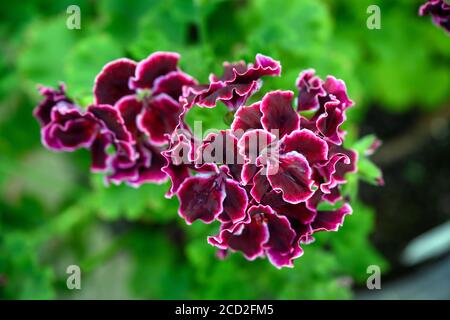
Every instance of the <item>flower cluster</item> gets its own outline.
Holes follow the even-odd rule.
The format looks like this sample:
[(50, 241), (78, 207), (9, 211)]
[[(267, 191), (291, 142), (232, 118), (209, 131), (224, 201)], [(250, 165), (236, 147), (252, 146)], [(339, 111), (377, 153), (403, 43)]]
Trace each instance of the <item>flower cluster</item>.
[(165, 164), (165, 160), (161, 153), (168, 141), (167, 136), (178, 126), (182, 109), (179, 98), (185, 85), (194, 85), (197, 81), (177, 68), (179, 54), (158, 51), (139, 63), (128, 59), (118, 59), (107, 64), (96, 78), (93, 90), (95, 103), (84, 110), (67, 97), (63, 85), (58, 89), (41, 87), (40, 91), (44, 98), (34, 111), (34, 115), (42, 125), (41, 133), (43, 145), (55, 151), (73, 151), (80, 148), (88, 148), (92, 155), (92, 172), (107, 172), (107, 182), (118, 183), (125, 182), (133, 186), (138, 186), (146, 182), (160, 183), (167, 180), (166, 174), (160, 170)]
[[(346, 110), (353, 105), (347, 94), (344, 82), (331, 76), (324, 81), (315, 75), (314, 70), (306, 70), (299, 75), (297, 82), (298, 94), (295, 101), (293, 91), (274, 91), (266, 93), (261, 100), (249, 105), (244, 103), (260, 86), (257, 79), (253, 89), (253, 82), (241, 85), (242, 91), (237, 90), (235, 80), (239, 78), (255, 80), (253, 76), (243, 76), (248, 73), (262, 75), (277, 75), (281, 69), (279, 62), (259, 54), (254, 65), (245, 67), (241, 64), (226, 64), (223, 78), (211, 76), (211, 84), (185, 88), (183, 99), (186, 113), (194, 104), (201, 107), (214, 107), (219, 99), (236, 112), (230, 129), (212, 133), (200, 140), (186, 127), (173, 133), (169, 147), (163, 154), (168, 162), (163, 169), (173, 182), (167, 196), (177, 195), (180, 203), (179, 214), (189, 225), (198, 219), (206, 223), (219, 221), (221, 225), (219, 234), (208, 237), (208, 242), (219, 249), (219, 256), (223, 257), (230, 251), (241, 251), (248, 260), (266, 256), (275, 267), (292, 267), (294, 259), (302, 255), (303, 251), (300, 245), (312, 242), (314, 233), (321, 231), (335, 231), (341, 226), (346, 215), (353, 211), (341, 192), (341, 186), (346, 183), (345, 173), (356, 172), (357, 152), (343, 147), (345, 132), (339, 127), (344, 123)], [(307, 117), (300, 114), (307, 110), (311, 116)], [(324, 209), (323, 203), (329, 203), (329, 209)]]
[(446, 32), (450, 34), (450, 5), (443, 0), (429, 0), (419, 8), (419, 12), (420, 16), (431, 15), (433, 23), (438, 26), (442, 27)]
[[(228, 252), (241, 251), (248, 260), (266, 256), (275, 267), (292, 267), (294, 259), (302, 255), (301, 245), (311, 243), (316, 232), (337, 230), (352, 210), (341, 189), (346, 182), (345, 174), (356, 171), (357, 152), (343, 147), (345, 132), (340, 128), (346, 119), (346, 110), (354, 104), (349, 98), (343, 81), (330, 76), (323, 80), (316, 76), (312, 69), (301, 72), (296, 82), (297, 92), (277, 90), (266, 93), (260, 101), (248, 105), (247, 100), (261, 88), (263, 76), (280, 76), (281, 64), (272, 58), (258, 54), (253, 64), (239, 63), (225, 63), (223, 76), (211, 75), (207, 84), (200, 84), (177, 67), (179, 54), (158, 51), (139, 63), (126, 59), (120, 59), (107, 64), (96, 78), (93, 90), (95, 104), (83, 109), (67, 96), (63, 84), (57, 89), (41, 87), (40, 91), (44, 98), (33, 113), (42, 125), (41, 133), (43, 145), (55, 151), (71, 151), (81, 148), (90, 149), (92, 156), (92, 171), (106, 173), (107, 182), (128, 184), (136, 187), (144, 183), (160, 183), (170, 178), (171, 184), (166, 197), (176, 196), (179, 200), (179, 215), (189, 224), (199, 220), (205, 223), (220, 222), (219, 234), (208, 237), (208, 242), (219, 249), (219, 256), (224, 257)], [(194, 107), (214, 108), (220, 101), (226, 105), (234, 116), (230, 129), (213, 132), (204, 137), (196, 135), (184, 120), (186, 114)]]

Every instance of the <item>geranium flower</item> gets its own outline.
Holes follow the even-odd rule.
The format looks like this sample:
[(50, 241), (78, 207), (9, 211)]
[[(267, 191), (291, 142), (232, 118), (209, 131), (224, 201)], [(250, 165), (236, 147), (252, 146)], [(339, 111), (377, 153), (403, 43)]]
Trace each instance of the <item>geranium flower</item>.
[[(183, 85), (191, 85), (196, 83), (193, 78), (179, 70), (177, 66), (179, 55), (175, 53), (157, 52), (138, 63), (128, 59), (118, 59), (107, 64), (96, 78), (94, 88), (94, 104), (85, 111), (73, 104), (71, 99), (66, 97), (63, 85), (57, 91), (50, 88), (41, 88), (44, 99), (35, 110), (34, 114), (43, 126), (42, 133), (44, 145), (55, 150), (72, 151), (82, 147), (90, 149), (92, 153), (92, 170), (98, 172), (108, 172), (107, 182), (119, 183), (124, 182), (136, 187), (145, 182), (161, 183), (168, 178), (161, 169), (165, 164), (165, 159), (161, 153), (167, 145), (168, 137), (179, 123), (182, 107), (179, 101)], [(109, 148), (113, 148), (114, 152), (108, 152)]]
[[(266, 256), (277, 267), (293, 267), (293, 261), (304, 252), (299, 245), (313, 242), (313, 233), (324, 231), (336, 231), (343, 223), (344, 217), (353, 211), (341, 193), (341, 185), (346, 183), (345, 175), (356, 170), (357, 152), (341, 146), (346, 134), (339, 127), (346, 120), (345, 111), (354, 104), (348, 97), (345, 85), (342, 81), (330, 76), (324, 81), (314, 75), (314, 70), (308, 70), (300, 74), (297, 84), (299, 95), (295, 102), (298, 111), (308, 110), (313, 113), (308, 119), (293, 109), (294, 93), (290, 91), (273, 91), (266, 94), (262, 99), (248, 106), (242, 105), (236, 110), (230, 129), (210, 134), (199, 142), (189, 131), (174, 134), (168, 151), (164, 152), (167, 162), (163, 170), (171, 177), (172, 187), (167, 196), (176, 195), (180, 202), (179, 214), (189, 225), (197, 220), (207, 223), (219, 221), (221, 225), (219, 234), (208, 238), (208, 242), (218, 248), (221, 257), (225, 257), (228, 251), (241, 251), (248, 260)], [(211, 107), (215, 106), (216, 99), (208, 100), (206, 95), (198, 95), (193, 98), (193, 89), (186, 87), (185, 93), (186, 111), (195, 105)], [(233, 69), (229, 68), (225, 74), (236, 74), (238, 69), (244, 70), (246, 65), (240, 64)], [(319, 204), (326, 202), (333, 209), (326, 210), (318, 209)]]

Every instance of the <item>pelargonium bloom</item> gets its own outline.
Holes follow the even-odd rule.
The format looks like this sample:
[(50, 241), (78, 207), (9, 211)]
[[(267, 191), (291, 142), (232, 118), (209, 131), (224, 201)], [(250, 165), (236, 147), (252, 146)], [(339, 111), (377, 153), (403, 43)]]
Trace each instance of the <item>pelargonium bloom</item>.
[[(107, 173), (106, 181), (116, 183), (125, 182), (135, 187), (147, 182), (159, 183), (169, 178), (172, 183), (166, 197), (176, 196), (180, 203), (178, 214), (189, 224), (199, 221), (210, 223), (217, 221), (221, 225), (218, 234), (208, 237), (208, 242), (219, 249), (219, 256), (225, 257), (228, 252), (240, 251), (249, 260), (265, 256), (277, 268), (293, 266), (294, 260), (303, 254), (302, 246), (314, 242), (314, 234), (323, 231), (336, 231), (352, 211), (348, 197), (342, 193), (342, 187), (346, 182), (346, 175), (357, 170), (358, 153), (344, 146), (345, 132), (341, 127), (345, 121), (347, 109), (353, 106), (343, 81), (329, 75), (323, 82), (311, 68), (299, 74), (296, 85), (299, 92), (277, 90), (266, 93), (261, 100), (247, 106), (246, 101), (262, 86), (261, 76), (281, 75), (281, 64), (269, 57), (257, 54), (255, 64), (226, 63), (223, 76), (210, 75), (210, 84), (200, 85), (177, 67), (179, 55), (175, 53), (157, 52), (138, 63), (128, 59), (119, 59), (107, 64), (96, 78), (93, 90), (95, 103), (84, 109), (67, 96), (63, 84), (58, 89), (39, 88), (44, 100), (35, 108), (34, 114), (42, 126), (41, 132), (43, 145), (55, 151), (73, 151), (80, 148), (90, 149), (92, 156), (92, 171)], [(185, 115), (195, 106), (214, 108), (221, 101), (232, 111), (234, 118), (229, 129), (211, 133), (203, 138), (196, 136), (184, 120)], [(378, 146), (378, 142), (370, 147), (370, 153)]]
[(450, 5), (443, 0), (429, 0), (419, 8), (419, 14), (422, 16), (431, 15), (433, 23), (438, 26), (442, 27), (450, 35)]
[[(85, 110), (74, 104), (72, 100), (66, 96), (64, 85), (57, 90), (49, 88), (40, 88), (44, 99), (36, 108), (34, 113), (42, 126), (42, 137), (44, 145), (51, 149), (59, 151), (72, 151), (82, 147), (90, 149), (92, 153), (92, 170), (96, 172), (108, 172), (107, 181), (115, 183), (125, 182), (133, 186), (148, 182), (160, 183), (168, 179), (161, 169), (165, 164), (165, 160), (161, 153), (167, 146), (168, 141), (167, 136), (178, 126), (183, 108), (179, 101), (183, 86), (197, 84), (194, 79), (180, 70), (177, 65), (179, 58), (178, 53), (156, 52), (138, 63), (129, 59), (119, 59), (106, 64), (95, 80), (93, 91), (94, 95), (94, 103)], [(114, 152), (108, 152), (111, 147)]]
[[(221, 226), (219, 233), (208, 238), (208, 242), (219, 249), (219, 256), (225, 257), (227, 252), (240, 251), (249, 261), (259, 257), (267, 257), (277, 268), (293, 266), (293, 261), (304, 253), (301, 246), (312, 242), (317, 231), (336, 231), (343, 223), (345, 216), (352, 213), (351, 207), (341, 190), (342, 185), (346, 183), (346, 173), (356, 172), (357, 152), (344, 147), (345, 132), (340, 128), (346, 118), (346, 110), (353, 105), (343, 81), (330, 76), (324, 81), (315, 75), (314, 69), (301, 72), (297, 81), (298, 95), (294, 99), (294, 92), (278, 90), (266, 93), (261, 100), (250, 105), (231, 103), (239, 100), (241, 96), (228, 95), (222, 100), (220, 94), (215, 95), (214, 81), (222, 81), (216, 77), (212, 77), (211, 85), (200, 88), (185, 87), (184, 95), (185, 111), (195, 106), (214, 107), (218, 101), (224, 102), (230, 109), (237, 108), (230, 129), (212, 133), (201, 140), (193, 135), (188, 127), (174, 133), (167, 151), (162, 153), (168, 161), (163, 169), (170, 177), (172, 186), (167, 196), (177, 195), (180, 203), (179, 214), (189, 224), (199, 220), (205, 223), (219, 222)], [(227, 68), (225, 74), (235, 75), (245, 73), (245, 64), (236, 64), (233, 71)], [(254, 92), (249, 90), (242, 101), (247, 100)], [(310, 117), (304, 116), (302, 111), (309, 111)]]

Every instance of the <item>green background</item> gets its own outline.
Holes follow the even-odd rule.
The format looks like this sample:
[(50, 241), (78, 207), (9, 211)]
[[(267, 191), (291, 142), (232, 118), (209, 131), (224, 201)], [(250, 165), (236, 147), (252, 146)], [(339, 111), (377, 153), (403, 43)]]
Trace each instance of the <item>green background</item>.
[[(339, 232), (319, 234), (313, 244), (304, 247), (305, 255), (296, 261), (294, 269), (276, 270), (267, 260), (247, 261), (237, 253), (222, 262), (215, 257), (215, 249), (206, 243), (206, 235), (215, 233), (219, 225), (186, 224), (177, 214), (178, 200), (163, 198), (168, 186), (145, 185), (138, 189), (123, 186), (104, 188), (102, 176), (89, 174), (89, 153), (84, 150), (73, 153), (54, 153), (43, 148), (40, 142), (39, 126), (32, 116), (32, 110), (39, 100), (36, 84), (56, 86), (61, 80), (67, 84), (68, 93), (85, 107), (92, 101), (91, 93), (94, 77), (106, 62), (124, 56), (139, 60), (158, 50), (180, 51), (182, 69), (205, 83), (210, 72), (220, 73), (223, 61), (253, 60), (256, 53), (264, 53), (282, 62), (282, 77), (266, 79), (262, 91), (273, 89), (295, 90), (295, 80), (301, 70), (314, 67), (321, 77), (331, 74), (344, 80), (356, 105), (350, 112), (347, 125), (349, 147), (365, 133), (383, 134), (384, 118), (413, 114), (418, 118), (437, 112), (450, 101), (450, 38), (426, 17), (418, 17), (417, 11), (421, 1), (312, 0), (160, 1), (138, 0), (64, 1), (10, 1), (1, 5), (0, 16), (0, 297), (9, 299), (146, 298), (172, 299), (177, 298), (255, 299), (264, 298), (309, 299), (351, 299), (355, 287), (365, 287), (368, 265), (379, 265), (383, 272), (389, 272), (389, 262), (374, 247), (370, 236), (383, 237), (376, 224), (377, 211), (370, 202), (357, 201), (359, 178), (371, 182), (379, 173), (371, 162), (363, 160), (359, 177), (348, 177), (354, 211)], [(194, 110), (189, 119), (203, 120), (207, 127), (224, 128), (224, 106), (211, 110)], [(82, 291), (66, 289), (66, 267), (72, 264), (80, 265), (82, 272)], [(367, 7), (375, 3), (381, 7), (381, 30), (370, 30), (366, 27)], [(73, 3), (81, 8), (81, 30), (68, 30), (66, 9)], [(383, 115), (378, 125), (367, 126), (372, 110)], [(385, 189), (371, 187), (370, 192), (382, 194)], [(363, 149), (368, 140), (360, 140), (357, 146)]]

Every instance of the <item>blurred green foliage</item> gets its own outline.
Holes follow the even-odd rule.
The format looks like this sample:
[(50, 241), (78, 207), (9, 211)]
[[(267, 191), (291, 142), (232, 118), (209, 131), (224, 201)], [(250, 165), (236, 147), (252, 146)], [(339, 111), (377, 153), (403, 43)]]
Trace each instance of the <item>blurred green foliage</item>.
[[(352, 294), (348, 279), (364, 284), (367, 265), (377, 264), (386, 272), (387, 264), (370, 244), (369, 237), (374, 225), (374, 211), (357, 200), (358, 176), (350, 176), (346, 192), (351, 196), (354, 213), (337, 233), (319, 234), (315, 243), (305, 246), (305, 255), (297, 260), (295, 269), (277, 270), (264, 260), (249, 262), (237, 253), (222, 261), (216, 258), (214, 249), (206, 243), (206, 235), (214, 233), (219, 226), (196, 224), (187, 228), (177, 214), (177, 200), (163, 198), (168, 186), (145, 185), (138, 189), (121, 186), (104, 187), (102, 177), (89, 174), (89, 158), (87, 152), (80, 151), (74, 154), (57, 154), (43, 149), (40, 143), (39, 128), (31, 113), (39, 98), (36, 89), (38, 83), (55, 86), (60, 81), (67, 82), (69, 94), (86, 107), (92, 100), (90, 93), (95, 75), (107, 61), (124, 56), (140, 60), (156, 50), (178, 51), (182, 54), (181, 67), (201, 81), (206, 81), (209, 71), (220, 72), (222, 61), (244, 59), (250, 62), (259, 51), (283, 62), (282, 78), (266, 79), (263, 91), (275, 88), (294, 90), (295, 79), (302, 69), (314, 67), (322, 77), (331, 74), (346, 81), (350, 95), (357, 105), (350, 113), (349, 140), (356, 142), (360, 125), (369, 107), (377, 105), (390, 112), (404, 112), (414, 107), (423, 113), (436, 109), (449, 100), (449, 73), (450, 43), (445, 33), (416, 14), (421, 1), (333, 0), (194, 0), (132, 0), (16, 1), (4, 3), (0, 14), (0, 298), (276, 298), (299, 299), (350, 298)], [(205, 127), (223, 128), (226, 109), (221, 106), (214, 110), (195, 110), (187, 120), (203, 119)], [(68, 291), (65, 285), (66, 267), (72, 263), (82, 267), (82, 291)], [(366, 28), (367, 6), (377, 3), (381, 8), (381, 30), (370, 30)], [(81, 8), (81, 30), (68, 30), (66, 8), (75, 3)], [(370, 182), (379, 176), (379, 170), (366, 158), (360, 157), (361, 178)], [(361, 151), (368, 147), (368, 137), (357, 144)]]

